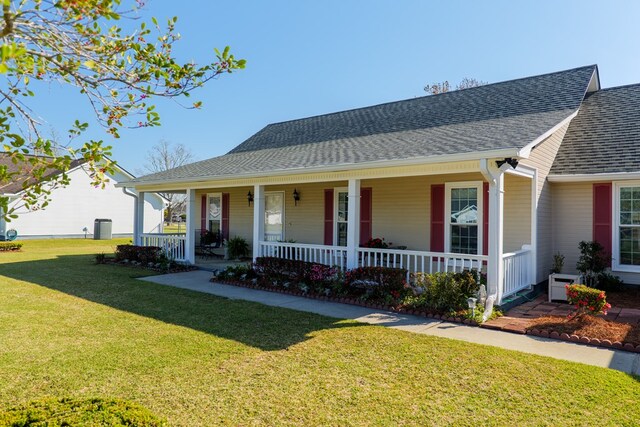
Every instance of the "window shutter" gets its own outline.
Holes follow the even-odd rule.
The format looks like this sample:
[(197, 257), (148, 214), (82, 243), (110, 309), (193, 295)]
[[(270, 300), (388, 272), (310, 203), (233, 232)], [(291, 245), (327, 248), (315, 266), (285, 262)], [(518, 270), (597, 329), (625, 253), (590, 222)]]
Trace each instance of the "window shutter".
[(206, 195), (202, 195), (201, 200), (201, 227), (200, 225), (201, 230), (206, 230), (207, 228), (207, 207), (208, 209), (207, 202), (207, 197)]
[(597, 183), (593, 185), (593, 240), (597, 241), (603, 246), (605, 251), (609, 257), (612, 253), (612, 183)]
[(334, 200), (334, 189), (325, 189), (324, 196), (324, 245), (333, 245), (333, 228), (334, 206), (333, 208)]
[(222, 193), (222, 218), (221, 222), (223, 239), (228, 240), (229, 238), (229, 193)]
[(483, 184), (483, 230), (482, 255), (488, 255), (489, 233), (489, 183), (485, 182)]
[(431, 186), (431, 226), (430, 247), (430, 251), (439, 252), (444, 252), (445, 244), (444, 240), (445, 236), (445, 184), (437, 184)]
[(366, 188), (361, 188), (360, 211), (360, 245), (362, 245), (372, 238), (372, 188), (368, 187)]

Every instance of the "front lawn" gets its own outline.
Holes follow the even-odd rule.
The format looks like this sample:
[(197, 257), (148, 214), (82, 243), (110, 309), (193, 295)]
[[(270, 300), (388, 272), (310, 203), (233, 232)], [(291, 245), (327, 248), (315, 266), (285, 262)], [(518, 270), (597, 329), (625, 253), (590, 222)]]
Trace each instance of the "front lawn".
[(619, 372), (487, 347), (245, 302), (225, 299), (135, 280), (147, 271), (125, 267), (93, 264), (93, 253), (111, 252), (117, 241), (53, 240), (49, 241), (25, 241), (21, 252), (0, 252), (0, 411), (32, 400), (59, 397), (121, 399), (136, 402), (174, 425), (474, 425), (635, 425), (640, 417), (640, 379)]

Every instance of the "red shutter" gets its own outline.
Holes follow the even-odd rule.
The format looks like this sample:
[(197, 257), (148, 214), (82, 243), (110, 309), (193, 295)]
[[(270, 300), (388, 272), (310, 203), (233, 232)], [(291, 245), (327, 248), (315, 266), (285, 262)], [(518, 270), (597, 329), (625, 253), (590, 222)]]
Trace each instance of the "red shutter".
[(444, 252), (445, 246), (445, 184), (437, 184), (431, 186), (431, 226), (430, 247), (430, 251), (437, 252)]
[(360, 245), (362, 245), (372, 238), (372, 188), (368, 187), (369, 188), (361, 188), (360, 211)]
[(593, 239), (602, 245), (607, 255), (612, 255), (612, 183), (598, 183), (593, 185)]
[(201, 227), (200, 227), (203, 231), (207, 229), (207, 207), (208, 209), (207, 202), (207, 197), (206, 195), (202, 195), (201, 200)]
[(334, 208), (334, 189), (325, 189), (324, 196), (324, 245), (333, 245), (334, 230), (333, 226)]
[(222, 193), (222, 220), (221, 222), (223, 239), (228, 240), (229, 238), (229, 193)]
[(483, 184), (483, 230), (482, 255), (488, 255), (489, 235), (489, 183), (485, 182)]

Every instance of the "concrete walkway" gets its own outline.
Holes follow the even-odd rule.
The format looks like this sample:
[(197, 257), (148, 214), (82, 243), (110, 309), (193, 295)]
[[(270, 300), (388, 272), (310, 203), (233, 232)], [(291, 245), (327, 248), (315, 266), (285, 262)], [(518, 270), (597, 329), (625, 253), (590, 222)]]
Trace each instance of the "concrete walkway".
[(207, 271), (198, 270), (189, 272), (147, 277), (140, 279), (147, 281), (215, 295), (232, 299), (238, 299), (256, 302), (267, 305), (314, 313), (342, 319), (351, 319), (365, 323), (390, 327), (411, 332), (459, 340), (560, 359), (613, 369), (629, 373), (640, 375), (640, 354), (610, 349), (593, 347), (526, 335), (521, 335), (440, 321), (421, 317), (365, 308), (357, 306), (321, 301), (294, 296), (209, 282), (212, 274)]

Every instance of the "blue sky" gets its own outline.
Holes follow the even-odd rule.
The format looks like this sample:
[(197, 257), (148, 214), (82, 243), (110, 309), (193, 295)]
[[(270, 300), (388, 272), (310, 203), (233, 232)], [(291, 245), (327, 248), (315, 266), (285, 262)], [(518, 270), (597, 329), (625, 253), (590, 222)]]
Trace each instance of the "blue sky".
[(223, 154), (269, 123), (420, 96), (425, 84), (446, 80), (454, 84), (467, 75), (490, 83), (598, 63), (603, 88), (640, 82), (640, 2), (636, 1), (474, 1), (380, 0), (264, 1), (148, 0), (141, 16), (163, 19), (176, 15), (182, 39), (175, 51), (179, 58), (203, 63), (213, 58), (213, 48), (230, 45), (236, 56), (248, 60), (247, 69), (211, 82), (191, 98), (204, 101), (202, 110), (185, 110), (171, 101), (157, 102), (163, 127), (124, 131), (120, 140), (110, 139), (91, 119), (87, 103), (62, 89), (49, 88), (37, 96), (43, 101), (39, 112), (62, 135), (76, 117), (90, 122), (90, 137), (113, 143), (115, 160), (132, 172), (138, 172), (150, 147), (161, 138), (190, 147), (198, 160)]

